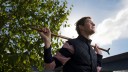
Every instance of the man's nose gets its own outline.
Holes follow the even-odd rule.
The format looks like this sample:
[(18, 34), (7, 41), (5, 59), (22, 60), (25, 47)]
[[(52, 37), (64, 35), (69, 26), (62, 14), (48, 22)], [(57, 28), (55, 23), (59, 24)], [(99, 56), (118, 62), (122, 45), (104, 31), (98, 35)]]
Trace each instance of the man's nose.
[(96, 26), (94, 25), (96, 24), (92, 23), (93, 26)]

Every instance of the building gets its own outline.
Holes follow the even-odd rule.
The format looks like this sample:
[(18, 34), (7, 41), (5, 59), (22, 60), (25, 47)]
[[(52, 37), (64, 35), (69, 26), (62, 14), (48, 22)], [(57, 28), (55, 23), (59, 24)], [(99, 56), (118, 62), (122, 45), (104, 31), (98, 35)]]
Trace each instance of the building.
[(128, 52), (124, 53), (117, 55), (105, 58), (104, 58), (102, 62), (103, 62), (103, 67), (102, 65), (103, 69), (102, 67), (102, 72), (128, 72)]

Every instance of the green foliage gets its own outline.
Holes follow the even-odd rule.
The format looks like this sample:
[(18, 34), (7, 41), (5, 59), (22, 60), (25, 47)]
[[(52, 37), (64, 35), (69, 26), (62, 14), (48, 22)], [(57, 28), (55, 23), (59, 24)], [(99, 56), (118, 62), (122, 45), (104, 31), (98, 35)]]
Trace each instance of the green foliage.
[[(46, 27), (50, 28), (53, 33), (58, 34), (59, 29), (60, 31), (60, 26), (66, 27), (68, 26), (66, 23), (68, 19), (67, 18), (71, 10), (71, 8), (68, 9), (67, 6), (67, 1), (51, 0), (0, 0), (0, 72), (31, 72), (33, 66), (37, 67), (38, 70), (41, 71), (43, 70), (43, 62), (44, 64), (43, 57), (43, 45), (44, 47), (43, 41), (40, 37), (38, 33), (30, 28), (30, 26), (33, 26)], [(54, 37), (52, 39), (53, 53), (55, 53), (55, 52), (60, 45), (62, 44), (62, 40), (61, 40)]]

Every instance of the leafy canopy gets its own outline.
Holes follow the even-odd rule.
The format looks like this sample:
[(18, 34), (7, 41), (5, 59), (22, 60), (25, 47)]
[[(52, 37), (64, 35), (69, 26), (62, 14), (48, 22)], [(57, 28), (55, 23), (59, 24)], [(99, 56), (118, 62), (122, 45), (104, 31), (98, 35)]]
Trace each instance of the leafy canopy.
[[(44, 64), (43, 57), (43, 48), (44, 46), (43, 41), (40, 37), (38, 33), (30, 28), (32, 26), (46, 27), (50, 28), (53, 33), (58, 34), (58, 30), (59, 31), (61, 26), (65, 27), (69, 26), (66, 23), (68, 19), (67, 20), (67, 16), (70, 14), (71, 8), (72, 7), (68, 8), (67, 5), (67, 1), (51, 0), (0, 0), (0, 70), (6, 72), (27, 72), (31, 72), (34, 68), (35, 67), (40, 71), (44, 70), (43, 69), (43, 62)], [(58, 47), (62, 44), (62, 40), (54, 37), (52, 39), (53, 54), (54, 54)]]

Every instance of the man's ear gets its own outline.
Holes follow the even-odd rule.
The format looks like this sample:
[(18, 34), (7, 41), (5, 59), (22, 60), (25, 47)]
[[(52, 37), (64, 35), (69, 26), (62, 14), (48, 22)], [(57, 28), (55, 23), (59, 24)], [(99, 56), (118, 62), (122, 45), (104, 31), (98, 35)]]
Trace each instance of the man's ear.
[(83, 25), (79, 25), (79, 29), (81, 30), (85, 30), (84, 29)]

